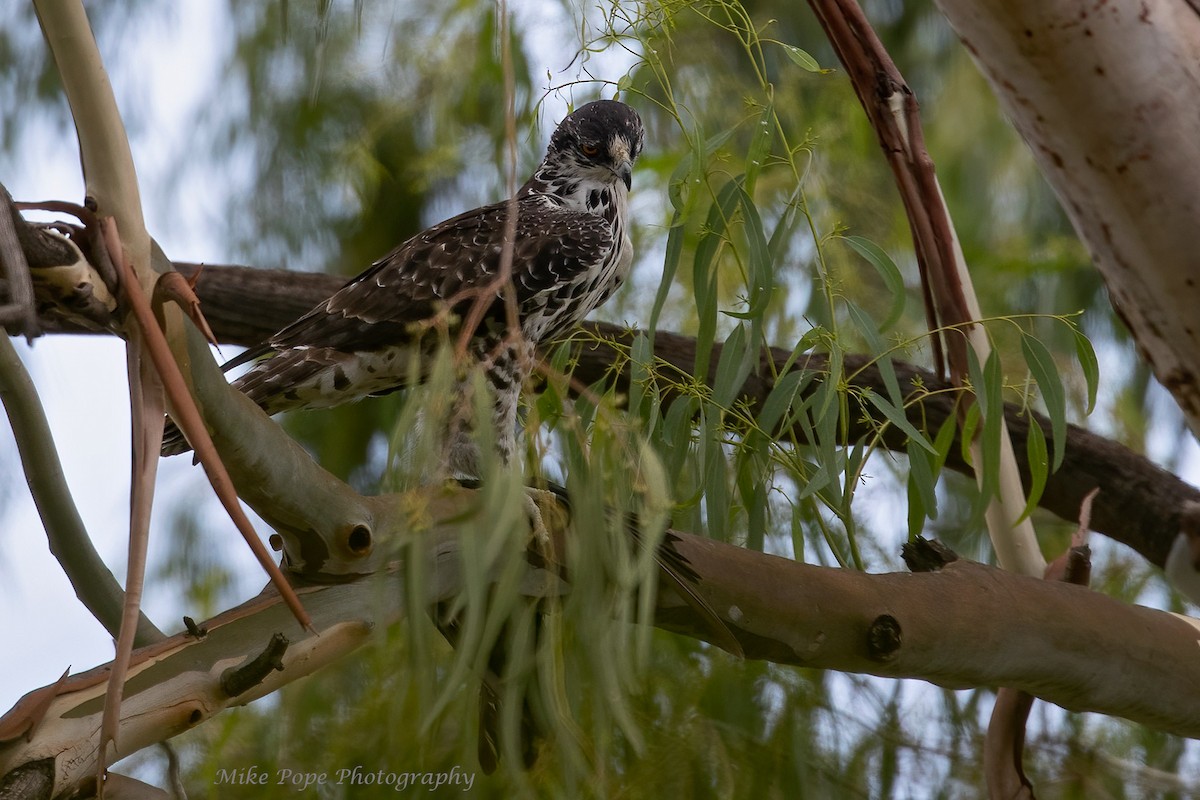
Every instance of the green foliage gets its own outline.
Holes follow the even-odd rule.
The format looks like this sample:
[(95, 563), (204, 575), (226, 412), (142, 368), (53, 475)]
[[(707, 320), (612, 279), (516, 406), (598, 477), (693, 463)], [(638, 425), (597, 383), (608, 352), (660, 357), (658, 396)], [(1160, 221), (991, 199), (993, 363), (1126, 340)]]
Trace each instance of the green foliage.
[(1044, 344), (1033, 337), (1022, 333), (1021, 340), (1021, 347), (1031, 375), (1036, 381), (1051, 421), (1054, 450), (1052, 469), (1057, 470), (1061, 465), (1064, 457), (1067, 425), (1066, 414), (1066, 401), (1063, 385), (1051, 354)]

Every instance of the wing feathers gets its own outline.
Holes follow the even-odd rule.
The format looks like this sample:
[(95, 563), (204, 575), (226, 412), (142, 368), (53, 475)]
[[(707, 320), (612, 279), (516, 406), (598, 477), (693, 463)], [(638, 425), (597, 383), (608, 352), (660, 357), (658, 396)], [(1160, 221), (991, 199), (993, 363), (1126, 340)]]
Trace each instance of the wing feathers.
[[(417, 337), (413, 324), (431, 319), (441, 310), (463, 312), (475, 298), (471, 290), (483, 288), (498, 274), (503, 248), (504, 223), (509, 203), (503, 202), (471, 211), (446, 221), (410, 239), (349, 282), (332, 297), (271, 338), (268, 351), (307, 346), (363, 351), (405, 343)], [(513, 252), (513, 279), (519, 304), (569, 281), (600, 262), (614, 244), (610, 226), (600, 215), (567, 210), (541, 198), (523, 197), (519, 202), (517, 234)], [(501, 315), (501, 291), (497, 291), (490, 315)], [(241, 355), (236, 359), (240, 364), (256, 356)]]

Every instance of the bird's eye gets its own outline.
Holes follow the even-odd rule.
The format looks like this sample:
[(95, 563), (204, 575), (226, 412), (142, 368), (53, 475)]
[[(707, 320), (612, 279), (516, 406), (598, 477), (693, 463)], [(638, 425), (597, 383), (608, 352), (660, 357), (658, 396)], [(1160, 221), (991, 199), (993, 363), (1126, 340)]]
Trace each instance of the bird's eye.
[(581, 145), (581, 151), (585, 156), (594, 157), (599, 154), (599, 146), (592, 144), (586, 143)]

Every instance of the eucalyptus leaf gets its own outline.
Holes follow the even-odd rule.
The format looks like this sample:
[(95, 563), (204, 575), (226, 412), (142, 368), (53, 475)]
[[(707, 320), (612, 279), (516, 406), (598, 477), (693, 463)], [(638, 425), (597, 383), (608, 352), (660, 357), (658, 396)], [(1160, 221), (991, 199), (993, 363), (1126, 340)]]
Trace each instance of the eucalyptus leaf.
[(873, 405), (881, 411), (890, 423), (902, 431), (908, 436), (909, 442), (914, 444), (931, 454), (936, 455), (936, 451), (930, 441), (915, 427), (908, 420), (903, 409), (893, 404), (887, 399), (872, 391), (867, 390), (864, 394), (865, 398)]
[[(916, 440), (910, 439), (906, 444), (910, 467), (908, 479), (909, 485), (914, 489), (921, 504), (922, 516), (931, 519), (936, 519), (938, 514), (934, 462), (935, 454), (931, 454), (918, 444)], [(920, 531), (914, 531), (910, 524), (910, 535)]]
[(815, 58), (805, 51), (798, 47), (790, 45), (782, 45), (785, 52), (792, 61), (806, 71), (814, 73), (822, 73), (828, 71), (821, 68)]
[(899, 406), (903, 404), (903, 397), (890, 355), (887, 351), (884, 343), (867, 313), (858, 305), (850, 301), (846, 301), (846, 308), (856, 326), (866, 341), (871, 353), (878, 354), (875, 363), (888, 394), (888, 398), (894, 405)]
[(1088, 401), (1085, 413), (1090, 415), (1095, 408), (1099, 381), (1099, 365), (1094, 349), (1090, 341), (1081, 331), (1073, 327), (1073, 332), (1076, 354), (1086, 381)]
[(684, 241), (684, 228), (681, 215), (677, 211), (673, 216), (668, 230), (662, 274), (650, 313), (648, 328), (652, 332), (657, 331), (658, 321), (667, 299), (681, 260)]
[(721, 354), (712, 388), (714, 404), (721, 408), (729, 408), (740, 393), (746, 380), (757, 361), (756, 342), (748, 337), (743, 324), (738, 324), (722, 346)]
[(1065, 391), (1054, 358), (1042, 342), (1033, 337), (1023, 333), (1021, 337), (1021, 346), (1026, 363), (1038, 385), (1050, 419), (1053, 450), (1053, 461), (1051, 469), (1056, 472), (1064, 459), (1067, 430), (1066, 405)]
[(1044, 434), (1036, 419), (1029, 417), (1029, 428), (1026, 440), (1026, 453), (1030, 476), (1030, 482), (1027, 492), (1027, 503), (1018, 521), (1022, 521), (1030, 516), (1037, 507), (1045, 488), (1050, 469), (1048, 452)]
[(899, 269), (887, 253), (873, 241), (861, 236), (846, 236), (841, 238), (873, 266), (883, 280), (892, 300), (887, 316), (879, 323), (878, 330), (883, 331), (892, 330), (904, 313), (907, 295), (903, 278)]
[(779, 422), (792, 405), (797, 394), (814, 379), (814, 373), (807, 370), (797, 369), (782, 375), (775, 384), (760, 408), (756, 422), (760, 430), (767, 435), (773, 435), (776, 431)]
[(770, 152), (775, 130), (773, 104), (769, 101), (763, 108), (751, 137), (751, 141), (745, 160), (745, 187), (748, 192), (753, 192), (759, 175)]
[(699, 320), (697, 335), (695, 371), (698, 376), (707, 373), (716, 327), (717, 313), (719, 304), (716, 256), (724, 240), (737, 203), (741, 188), (738, 180), (730, 180), (722, 187), (708, 213), (705, 225), (696, 248), (693, 263), (693, 288), (696, 310)]
[(742, 186), (737, 186), (737, 194), (742, 213), (749, 251), (748, 255), (749, 271), (749, 308), (744, 312), (725, 312), (730, 316), (746, 319), (761, 317), (771, 297), (774, 286), (773, 261), (760, 214), (752, 198)]

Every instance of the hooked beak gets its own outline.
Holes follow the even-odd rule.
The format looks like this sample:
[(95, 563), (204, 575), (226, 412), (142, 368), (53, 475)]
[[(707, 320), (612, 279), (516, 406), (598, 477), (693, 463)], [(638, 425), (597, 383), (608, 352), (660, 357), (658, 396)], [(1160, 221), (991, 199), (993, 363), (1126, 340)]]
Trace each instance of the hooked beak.
[(623, 181), (627, 189), (631, 189), (632, 173), (632, 162), (626, 158), (620, 162), (616, 167), (614, 171), (619, 178)]

